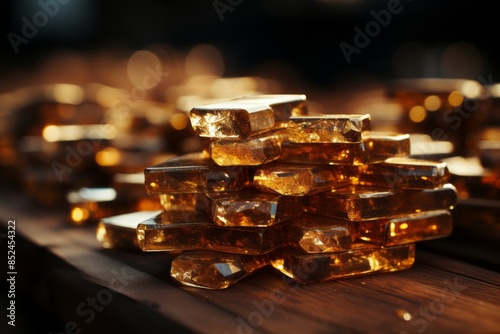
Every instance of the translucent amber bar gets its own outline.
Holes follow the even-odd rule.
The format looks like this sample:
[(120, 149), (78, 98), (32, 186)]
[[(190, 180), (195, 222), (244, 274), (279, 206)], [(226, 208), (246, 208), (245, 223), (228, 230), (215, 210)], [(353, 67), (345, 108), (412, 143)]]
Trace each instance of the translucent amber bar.
[(427, 188), (435, 188), (443, 185), (448, 182), (451, 176), (445, 162), (441, 162), (425, 160), (421, 160), (408, 158), (390, 158), (379, 164), (372, 164), (360, 167), (360, 183), (368, 185), (383, 186), (402, 188), (422, 189)]
[(220, 166), (245, 165), (262, 165), (278, 159), (281, 154), (281, 144), (285, 137), (283, 131), (275, 131), (262, 135), (254, 136), (244, 139), (236, 141), (232, 140), (216, 140), (211, 142), (210, 147), (210, 154), (213, 161)]
[(270, 95), (268, 96), (252, 96), (234, 100), (197, 107), (193, 108), (190, 115), (192, 127), (200, 137), (221, 138), (243, 138), (257, 132), (273, 128), (276, 121), (286, 121), (293, 113), (302, 112), (305, 107), (305, 96), (301, 95), (280, 95), (274, 96)]
[(406, 157), (410, 155), (410, 136), (407, 134), (402, 134), (382, 132), (371, 131), (366, 137), (364, 141), (367, 154), (367, 162), (373, 163), (385, 160), (392, 157)]
[(314, 253), (337, 252), (345, 251), (350, 249), (355, 236), (353, 223), (349, 221), (345, 220), (331, 218), (310, 214), (305, 214), (299, 218), (293, 220), (287, 226), (287, 236), (289, 244), (308, 253)]
[(162, 211), (139, 211), (141, 212), (136, 212), (104, 218), (99, 222), (96, 234), (97, 240), (101, 243), (104, 248), (115, 248), (134, 249), (138, 249), (136, 228), (138, 224), (145, 220), (157, 215)]
[(446, 184), (442, 188), (418, 190), (389, 189), (365, 186), (350, 186), (338, 189), (335, 191), (319, 193), (309, 197), (305, 209), (308, 212), (314, 213), (330, 217), (353, 220), (369, 220), (389, 217), (398, 215), (445, 209), (449, 209), (457, 202), (457, 196), (456, 189), (450, 184)]
[(299, 216), (302, 212), (303, 203), (301, 197), (291, 196), (286, 196), (249, 190), (232, 193), (213, 193), (208, 195), (211, 202), (210, 209), (210, 217), (217, 225), (224, 226), (247, 226), (262, 227), (274, 225), (276, 223)]
[(289, 141), (293, 143), (346, 143), (361, 142), (364, 134), (371, 129), (370, 115), (340, 115), (328, 114), (330, 115), (312, 116), (291, 117), (287, 127), (286, 133)]
[(223, 167), (217, 165), (207, 158), (201, 153), (194, 153), (175, 158), (159, 165), (149, 167), (145, 169), (145, 183), (147, 194), (181, 193), (204, 192), (225, 192), (241, 190), (250, 181), (248, 171), (244, 167), (233, 166)]
[(358, 165), (365, 164), (367, 156), (365, 149), (365, 143), (329, 143), (325, 144), (321, 143), (313, 143), (297, 144), (286, 141), (282, 143), (282, 154), (281, 159), (283, 162), (297, 164), (315, 164), (328, 165), (335, 164)]
[(269, 263), (267, 256), (253, 256), (237, 254), (233, 254), (205, 251), (188, 251), (181, 254), (172, 261), (171, 270), (171, 277), (175, 279), (180, 284), (193, 287), (212, 289), (224, 289), (234, 284), (244, 278), (250, 275), (257, 270), (265, 266)]
[(359, 165), (376, 162), (379, 162), (392, 157), (401, 157), (408, 156), (410, 152), (410, 144), (408, 135), (393, 134), (380, 132), (370, 132), (362, 142), (352, 143), (293, 143), (286, 141), (282, 143), (282, 161), (297, 164), (336, 164)]
[(356, 230), (356, 239), (383, 246), (391, 246), (417, 242), (445, 237), (451, 234), (452, 228), (452, 218), (450, 212), (445, 210), (423, 212), (387, 219), (382, 219), (374, 221), (357, 221), (353, 222)]
[(209, 250), (240, 254), (258, 255), (266, 253), (278, 247), (282, 247), (286, 241), (284, 235), (284, 224), (279, 224), (265, 228), (259, 227), (222, 227), (214, 224), (207, 217), (187, 215), (182, 212), (173, 217), (171, 212), (163, 212), (157, 216), (141, 223), (137, 228), (138, 242), (140, 248), (144, 251), (172, 251), (195, 250)]
[(293, 196), (301, 196), (308, 195), (325, 191), (344, 186), (349, 183), (349, 174), (347, 170), (341, 166), (329, 166), (287, 165), (277, 164), (262, 166), (256, 170), (253, 181), (253, 185), (258, 189), (265, 192), (272, 192), (284, 195)]
[(271, 261), (272, 266), (284, 274), (303, 284), (307, 284), (322, 281), (375, 273), (401, 271), (409, 268), (413, 265), (415, 257), (415, 244), (404, 245), (391, 247), (369, 247), (362, 245), (346, 252), (319, 254), (305, 254), (295, 250), (287, 249), (280, 249), (275, 252)]

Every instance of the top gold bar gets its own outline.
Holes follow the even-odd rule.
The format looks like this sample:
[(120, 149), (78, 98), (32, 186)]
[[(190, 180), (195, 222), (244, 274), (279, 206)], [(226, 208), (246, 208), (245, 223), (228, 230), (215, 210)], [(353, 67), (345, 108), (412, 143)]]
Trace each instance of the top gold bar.
[(371, 130), (371, 122), (370, 115), (342, 114), (330, 114), (318, 116), (305, 116), (291, 117), (287, 127), (286, 133), (289, 141), (293, 143), (345, 143), (362, 142), (364, 134)]
[(256, 96), (249, 96), (229, 101), (201, 106), (193, 108), (190, 114), (191, 124), (194, 130), (200, 137), (217, 138), (231, 138), (235, 139), (244, 138), (252, 134), (278, 127), (284, 127), (291, 116), (307, 115), (306, 95), (258, 95)]

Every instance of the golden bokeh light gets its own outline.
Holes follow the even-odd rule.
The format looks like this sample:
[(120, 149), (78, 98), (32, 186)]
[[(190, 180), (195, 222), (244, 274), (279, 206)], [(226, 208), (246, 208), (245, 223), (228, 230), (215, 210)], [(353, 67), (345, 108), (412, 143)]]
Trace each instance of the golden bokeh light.
[(422, 106), (415, 106), (411, 108), (409, 112), (409, 116), (412, 122), (419, 123), (423, 121), (424, 121), (427, 116), (427, 110)]
[(82, 87), (76, 85), (66, 84), (57, 84), (53, 85), (51, 90), (52, 96), (57, 102), (76, 105), (81, 103), (83, 101), (85, 93)]
[(433, 112), (433, 111), (437, 111), (441, 106), (441, 100), (438, 96), (434, 95), (429, 95), (424, 101), (424, 105), (427, 110)]
[(172, 127), (177, 130), (181, 130), (185, 129), (188, 125), (189, 123), (189, 119), (185, 114), (181, 113), (178, 113), (172, 116), (171, 123)]
[(162, 65), (160, 59), (152, 52), (145, 50), (140, 50), (133, 53), (129, 59), (127, 65), (127, 73), (129, 81), (136, 87), (142, 89), (150, 89), (156, 86), (162, 80), (161, 76), (163, 75), (162, 70)]
[(49, 142), (54, 142), (58, 140), (60, 136), (60, 132), (58, 127), (53, 125), (49, 125), (45, 127), (42, 132), (42, 135), (45, 140)]
[(452, 106), (456, 107), (460, 106), (463, 102), (464, 101), (464, 97), (462, 93), (458, 91), (454, 91), (449, 94), (448, 101)]
[(84, 222), (89, 216), (89, 213), (87, 209), (83, 208), (76, 206), (78, 207), (74, 207), (71, 211), (71, 220), (75, 223), (79, 224)]
[(103, 166), (114, 166), (119, 164), (121, 160), (121, 155), (118, 149), (117, 149), (113, 147), (109, 147), (102, 150), (97, 153), (95, 159), (98, 165)]

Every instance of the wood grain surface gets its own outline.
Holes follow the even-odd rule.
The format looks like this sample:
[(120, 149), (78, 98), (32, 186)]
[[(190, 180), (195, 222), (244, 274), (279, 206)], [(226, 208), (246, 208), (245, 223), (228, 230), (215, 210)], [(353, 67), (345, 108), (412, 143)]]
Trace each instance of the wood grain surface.
[[(26, 273), (20, 286), (42, 285), (46, 296), (38, 297), (58, 319), (83, 333), (135, 332), (139, 330), (145, 333), (198, 332), (205, 333), (467, 333), (500, 333), (500, 275), (496, 272), (417, 247), (417, 261), (409, 271), (373, 275), (309, 285), (298, 285), (270, 268), (265, 268), (248, 278), (225, 290), (216, 291), (178, 286), (169, 276), (170, 262), (174, 256), (166, 253), (147, 253), (102, 249), (95, 237), (95, 226), (77, 227), (69, 225), (64, 214), (33, 209), (21, 196), (13, 196), (2, 193), (0, 208), (0, 218), (4, 230), (8, 219), (15, 219), (17, 236), (33, 246), (33, 251), (18, 257), (18, 267), (33, 268), (35, 261), (38, 269), (30, 274)], [(105, 303), (92, 315), (86, 304), (87, 298), (98, 298)]]

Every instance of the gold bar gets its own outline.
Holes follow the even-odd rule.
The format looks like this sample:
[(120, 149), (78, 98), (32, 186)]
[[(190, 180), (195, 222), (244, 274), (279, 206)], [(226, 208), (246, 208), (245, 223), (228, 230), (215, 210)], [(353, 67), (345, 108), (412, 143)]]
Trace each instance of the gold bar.
[(287, 237), (289, 244), (307, 253), (325, 253), (346, 251), (350, 249), (355, 237), (355, 232), (353, 223), (346, 220), (337, 219), (310, 214), (304, 214), (304, 215), (291, 221), (287, 226)]
[(145, 183), (147, 194), (184, 193), (188, 193), (197, 192), (201, 193), (210, 192), (222, 192), (239, 191), (250, 181), (248, 170), (240, 166), (233, 166), (223, 167), (217, 165), (207, 158), (201, 153), (194, 153), (184, 155), (180, 157), (169, 160), (167, 162), (154, 166), (145, 168)]
[(387, 219), (382, 219), (374, 221), (357, 221), (353, 222), (356, 230), (356, 236), (358, 240), (363, 241), (382, 246), (391, 246), (404, 244), (446, 237), (452, 233), (452, 218), (450, 212), (445, 210), (423, 212)]
[(313, 195), (308, 198), (305, 209), (308, 212), (335, 218), (354, 220), (371, 220), (426, 211), (451, 209), (457, 200), (457, 194), (454, 186), (450, 184), (446, 184), (442, 188), (417, 190), (390, 189), (386, 188), (363, 186), (350, 186), (331, 191)]
[(410, 147), (410, 136), (407, 134), (402, 134), (372, 131), (371, 131), (364, 140), (368, 158), (367, 157), (367, 162), (371, 163), (383, 161), (392, 157), (405, 157), (409, 156), (411, 152)]
[(348, 251), (337, 253), (313, 254), (305, 254), (295, 250), (289, 249), (280, 249), (272, 254), (271, 265), (280, 272), (292, 278), (299, 283), (306, 284), (323, 281), (376, 273), (391, 272), (408, 269), (413, 265), (415, 258), (415, 244), (404, 245), (391, 247), (378, 247), (363, 245)]
[(207, 194), (211, 204), (209, 207), (210, 217), (217, 225), (224, 226), (237, 226), (260, 227), (270, 226), (283, 221), (299, 216), (303, 212), (303, 208), (302, 198), (294, 196), (285, 196), (269, 193), (265, 193), (253, 190), (247, 190), (233, 193), (217, 193)]
[(254, 136), (236, 141), (232, 140), (216, 140), (211, 142), (210, 147), (210, 154), (213, 161), (220, 166), (231, 166), (250, 165), (252, 166), (265, 164), (280, 158), (281, 152), (281, 144), (284, 139), (284, 131), (277, 131), (267, 132), (264, 134)]
[(409, 155), (410, 151), (409, 135), (404, 135), (379, 132), (370, 132), (362, 142), (357, 142), (353, 143), (349, 142), (345, 143), (338, 142), (334, 143), (294, 143), (286, 141), (282, 143), (282, 161), (295, 164), (323, 164), (331, 165), (335, 164), (358, 165), (363, 165), (368, 163), (379, 162), (392, 157), (404, 157)]
[(342, 166), (323, 166), (293, 165), (274, 164), (262, 166), (256, 170), (253, 181), (253, 184), (259, 191), (276, 193), (289, 196), (300, 196), (309, 195), (341, 187), (349, 184), (349, 174), (346, 168)]
[(194, 216), (181, 212), (164, 212), (143, 222), (137, 227), (138, 243), (140, 248), (144, 251), (173, 251), (196, 250), (209, 250), (239, 254), (260, 255), (268, 252), (285, 244), (285, 229), (284, 224), (279, 224), (268, 227), (222, 227), (216, 225), (203, 215)]
[(282, 151), (281, 160), (284, 162), (294, 164), (308, 164), (331, 165), (337, 164), (354, 165), (361, 165), (367, 162), (367, 156), (365, 150), (365, 143), (361, 142), (357, 143), (302, 143), (298, 144), (285, 141), (282, 144)]
[(370, 115), (345, 115), (327, 114), (329, 115), (291, 117), (286, 130), (288, 140), (293, 143), (350, 143), (361, 142), (365, 134), (371, 130)]
[(248, 137), (250, 135), (264, 130), (268, 130), (275, 126), (282, 126), (278, 123), (287, 121), (291, 115), (306, 111), (304, 95), (269, 95), (265, 96), (251, 96), (239, 99), (192, 108), (190, 115), (192, 126), (194, 130), (200, 137), (221, 138), (231, 138), (235, 139)]
[(135, 249), (138, 250), (136, 227), (139, 223), (160, 213), (162, 211), (156, 210), (158, 211), (142, 211), (108, 217), (101, 219), (98, 225), (96, 235), (97, 240), (102, 244), (103, 248)]
[(360, 184), (388, 187), (404, 188), (409, 189), (420, 189), (441, 187), (448, 182), (451, 176), (445, 162), (422, 160), (407, 158), (390, 158), (379, 164), (372, 164), (360, 167)]
[(189, 251), (178, 255), (172, 262), (170, 274), (179, 284), (194, 287), (210, 289), (224, 289), (234, 284), (244, 278), (250, 275), (257, 270), (265, 266), (269, 263), (267, 256), (253, 256), (237, 254), (233, 254), (205, 251)]

